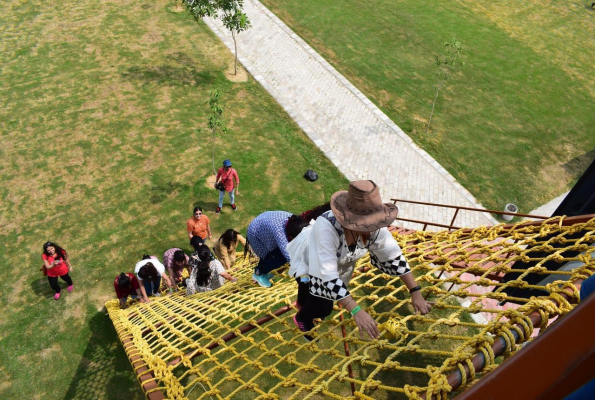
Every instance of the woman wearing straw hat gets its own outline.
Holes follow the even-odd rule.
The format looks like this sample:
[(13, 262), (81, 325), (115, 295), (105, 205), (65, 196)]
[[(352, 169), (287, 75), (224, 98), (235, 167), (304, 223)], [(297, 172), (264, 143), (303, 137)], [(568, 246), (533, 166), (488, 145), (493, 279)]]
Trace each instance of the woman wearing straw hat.
[[(348, 290), (348, 285), (354, 271), (356, 261), (370, 252), (371, 263), (384, 273), (400, 277), (409, 290), (415, 310), (427, 315), (431, 307), (424, 299), (401, 249), (387, 228), (395, 219), (398, 213), (397, 207), (389, 203), (382, 203), (377, 185), (368, 180), (350, 182), (349, 191), (341, 191), (333, 194), (330, 204), (332, 209), (318, 217), (313, 225), (303, 230), (301, 234), (289, 244), (287, 249), (291, 259), (290, 275), (298, 280), (298, 306), (300, 310), (294, 317), (294, 322), (302, 332), (308, 332), (314, 327), (313, 318), (323, 319), (331, 314), (335, 300), (353, 316), (362, 336), (364, 332), (374, 339), (380, 335), (376, 323), (368, 313), (359, 306)], [(305, 335), (306, 339), (312, 340), (311, 336)]]

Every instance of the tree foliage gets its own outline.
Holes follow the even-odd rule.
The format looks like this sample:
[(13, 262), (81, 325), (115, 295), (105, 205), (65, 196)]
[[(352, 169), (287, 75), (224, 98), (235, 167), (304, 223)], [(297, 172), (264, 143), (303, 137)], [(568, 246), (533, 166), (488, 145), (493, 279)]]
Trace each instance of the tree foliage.
[(237, 74), (237, 62), (238, 60), (236, 35), (250, 27), (251, 23), (247, 16), (243, 11), (243, 0), (184, 0), (187, 9), (197, 21), (205, 17), (219, 18), (227, 29), (231, 32), (234, 43), (235, 62), (234, 63), (234, 74)]
[(457, 67), (464, 64), (459, 57), (463, 49), (462, 44), (456, 38), (452, 38), (450, 41), (445, 43), (442, 55), (435, 55), (435, 62), (437, 69), (438, 82), (436, 87), (436, 91), (434, 99), (432, 103), (432, 108), (426, 129), (426, 133), (429, 130), (437, 98), (441, 89), (452, 76)]

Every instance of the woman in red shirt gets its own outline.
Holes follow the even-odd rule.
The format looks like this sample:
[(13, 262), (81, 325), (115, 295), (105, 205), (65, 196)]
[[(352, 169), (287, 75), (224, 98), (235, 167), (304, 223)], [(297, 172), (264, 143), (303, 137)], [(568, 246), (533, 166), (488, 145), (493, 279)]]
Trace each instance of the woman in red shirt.
[(43, 250), (42, 257), (47, 273), (48, 280), (51, 287), (55, 292), (54, 299), (56, 300), (60, 299), (61, 289), (58, 283), (58, 276), (68, 284), (67, 291), (72, 293), (73, 287), (73, 283), (69, 274), (73, 269), (71, 265), (66, 251), (59, 246), (51, 242), (46, 242), (43, 246)]
[(140, 299), (141, 302), (145, 302), (141, 292), (139, 283), (137, 277), (132, 273), (122, 273), (114, 279), (114, 286), (117, 297), (120, 303), (120, 307), (124, 310), (127, 306), (127, 299), (129, 295), (133, 300)]

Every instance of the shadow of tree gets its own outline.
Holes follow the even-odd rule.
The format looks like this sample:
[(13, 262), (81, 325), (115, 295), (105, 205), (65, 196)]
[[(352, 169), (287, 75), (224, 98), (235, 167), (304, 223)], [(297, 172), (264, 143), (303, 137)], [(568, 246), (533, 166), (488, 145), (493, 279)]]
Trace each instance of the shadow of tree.
[(595, 150), (590, 150), (592, 151), (587, 152), (572, 159), (563, 165), (564, 169), (570, 174), (574, 175), (578, 178), (582, 175), (589, 166), (595, 159)]
[(168, 182), (161, 184), (156, 184), (151, 187), (151, 191), (150, 200), (152, 204), (156, 204), (160, 203), (165, 200), (174, 192), (184, 192), (190, 190), (190, 185), (177, 182)]
[(93, 316), (89, 322), (91, 336), (78, 367), (76, 373), (71, 382), (64, 399), (96, 399), (100, 398), (119, 399), (143, 399), (144, 397), (125, 352), (118, 338), (109, 316), (90, 307), (89, 312)]
[(211, 85), (219, 78), (224, 79), (223, 74), (218, 71), (202, 70), (198, 71), (193, 67), (197, 61), (193, 60), (184, 53), (179, 52), (171, 54), (170, 59), (173, 63), (180, 65), (132, 66), (127, 71), (121, 75), (124, 77), (130, 79), (150, 81), (175, 86), (181, 86), (190, 85), (194, 86), (205, 85)]

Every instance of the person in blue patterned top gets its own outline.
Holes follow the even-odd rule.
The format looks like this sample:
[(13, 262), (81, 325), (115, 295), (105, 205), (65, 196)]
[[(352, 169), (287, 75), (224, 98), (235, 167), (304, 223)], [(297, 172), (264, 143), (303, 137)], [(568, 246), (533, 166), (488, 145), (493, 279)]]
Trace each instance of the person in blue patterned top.
[(330, 210), (330, 205), (327, 203), (314, 209), (306, 211), (299, 215), (292, 214), (285, 211), (268, 211), (261, 214), (254, 219), (250, 224), (247, 231), (247, 242), (255, 254), (260, 258), (252, 277), (258, 284), (264, 287), (271, 287), (270, 279), (274, 276), (270, 272), (279, 268), (290, 261), (290, 256), (287, 250), (288, 243), (298, 236), (304, 227), (308, 226), (310, 220), (315, 219), (324, 212)]
[[(348, 286), (354, 270), (356, 261), (370, 252), (371, 263), (384, 273), (394, 276), (399, 276), (410, 291), (414, 308), (423, 314), (428, 313), (431, 307), (424, 299), (400, 247), (387, 228), (396, 218), (398, 211), (396, 206), (389, 203), (383, 204), (380, 197), (379, 190), (374, 181), (352, 181), (348, 191), (339, 191), (332, 196), (330, 205), (331, 211), (325, 212), (310, 226), (304, 229), (301, 233), (287, 248), (291, 259), (290, 275), (298, 280), (298, 312), (294, 317), (294, 322), (301, 331), (307, 332), (314, 328), (314, 318), (323, 319), (330, 315), (335, 301), (352, 314), (363, 338), (363, 332), (376, 339), (379, 334), (376, 322), (368, 313), (359, 306), (349, 291)], [(313, 340), (312, 336), (305, 335), (306, 339)]]

